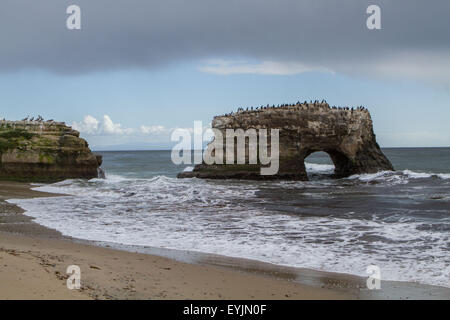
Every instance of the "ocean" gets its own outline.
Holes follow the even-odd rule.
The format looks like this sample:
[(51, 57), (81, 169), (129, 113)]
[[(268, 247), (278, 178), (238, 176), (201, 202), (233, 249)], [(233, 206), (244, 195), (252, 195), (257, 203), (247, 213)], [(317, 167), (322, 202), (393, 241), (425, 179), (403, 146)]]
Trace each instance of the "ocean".
[(381, 271), (382, 280), (408, 281), (450, 287), (450, 148), (385, 148), (384, 152), (394, 165), (397, 171), (357, 175), (341, 179), (332, 179), (333, 166), (327, 154), (317, 152), (306, 159), (310, 182), (274, 181), (270, 182), (177, 179), (176, 174), (188, 167), (171, 164), (170, 151), (139, 151), (101, 152), (107, 179), (69, 180), (49, 185), (36, 185), (36, 190), (68, 194), (64, 197), (11, 200), (26, 210), (26, 214), (35, 218), (37, 223), (60, 231), (65, 235), (82, 239), (128, 245), (196, 251), (258, 260), (274, 264), (365, 276), (367, 265), (378, 265)]

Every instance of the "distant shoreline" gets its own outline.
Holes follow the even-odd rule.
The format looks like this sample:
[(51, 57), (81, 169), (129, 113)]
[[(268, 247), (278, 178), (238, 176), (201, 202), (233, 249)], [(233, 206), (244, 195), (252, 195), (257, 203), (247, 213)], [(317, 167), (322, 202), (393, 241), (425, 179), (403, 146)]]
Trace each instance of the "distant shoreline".
[[(23, 209), (3, 201), (12, 198), (62, 196), (30, 190), (31, 184), (8, 182), (0, 182), (0, 236), (1, 242), (0, 257), (9, 263), (22, 267), (21, 280), (16, 283), (10, 282), (3, 286), (0, 292), (0, 298), (87, 299), (192, 299), (383, 299), (450, 299), (450, 289), (446, 288), (405, 282), (382, 281), (383, 290), (370, 291), (365, 288), (365, 279), (355, 276), (322, 272), (306, 269), (283, 267), (256, 261), (192, 252), (143, 247), (121, 246), (108, 243), (99, 243), (64, 237), (58, 231), (49, 229), (34, 223), (31, 218), (23, 215)], [(81, 291), (71, 291), (65, 288), (65, 272), (66, 264), (79, 264), (86, 277), (86, 287)], [(52, 276), (27, 291), (27, 296), (21, 296), (21, 292), (13, 288), (27, 286), (24, 280), (35, 277), (36, 268), (41, 269)], [(6, 268), (0, 277), (0, 281), (12, 276)]]

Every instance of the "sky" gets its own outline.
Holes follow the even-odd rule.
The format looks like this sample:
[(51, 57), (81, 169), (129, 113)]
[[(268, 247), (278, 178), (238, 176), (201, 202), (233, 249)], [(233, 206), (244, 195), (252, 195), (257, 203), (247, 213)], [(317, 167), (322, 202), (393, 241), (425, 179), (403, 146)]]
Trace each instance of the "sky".
[[(446, 0), (423, 1), (419, 0), (279, 0), (275, 1), (261, 0), (150, 0), (2, 0), (0, 4), (0, 117), (15, 120), (37, 115), (65, 122), (81, 132), (94, 150), (139, 149), (166, 149), (176, 143), (170, 141), (170, 133), (176, 128), (192, 128), (195, 120), (201, 120), (206, 127), (215, 115), (224, 114), (242, 107), (325, 99), (333, 106), (366, 106), (371, 113), (378, 142), (383, 147), (450, 147), (450, 2)], [(67, 30), (67, 6), (77, 4), (81, 10), (81, 30)], [(374, 4), (381, 8), (381, 30), (369, 30), (366, 25), (368, 6)]]

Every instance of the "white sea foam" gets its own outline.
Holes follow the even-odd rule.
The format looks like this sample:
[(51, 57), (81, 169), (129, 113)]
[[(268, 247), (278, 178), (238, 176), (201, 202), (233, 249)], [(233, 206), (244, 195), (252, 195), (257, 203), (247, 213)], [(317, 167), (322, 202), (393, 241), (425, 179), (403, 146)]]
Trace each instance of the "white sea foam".
[(348, 179), (358, 179), (362, 181), (371, 181), (377, 179), (381, 177), (384, 177), (392, 173), (391, 171), (380, 171), (375, 173), (369, 174), (358, 174), (350, 176)]
[(335, 167), (334, 165), (322, 164), (311, 163), (305, 162), (305, 166), (307, 171), (313, 173), (333, 173)]
[(386, 182), (392, 184), (407, 184), (410, 179), (426, 179), (435, 177), (443, 180), (450, 179), (450, 174), (443, 173), (435, 174), (437, 173), (416, 172), (408, 169), (401, 171), (380, 171), (375, 173), (369, 174), (360, 174), (352, 175), (346, 179), (354, 180), (356, 179), (364, 182), (381, 181)]
[[(278, 264), (365, 276), (366, 266), (370, 264), (380, 265), (385, 280), (413, 281), (449, 287), (450, 265), (448, 250), (448, 236), (428, 230), (417, 229), (418, 223), (401, 221), (388, 223), (382, 220), (365, 220), (349, 218), (323, 217), (299, 217), (265, 209), (264, 199), (257, 197), (261, 184), (249, 182), (211, 181), (196, 179), (178, 179), (160, 176), (149, 179), (131, 179), (121, 176), (108, 175), (108, 179), (94, 179), (89, 181), (73, 180), (36, 188), (37, 190), (69, 194), (63, 197), (10, 200), (26, 209), (26, 214), (36, 218), (36, 222), (48, 227), (56, 229), (69, 236), (90, 240), (105, 241), (129, 245), (138, 245), (198, 251), (259, 260)], [(350, 178), (366, 181), (393, 174), (383, 172), (372, 175), (362, 175)], [(269, 186), (294, 186), (320, 188), (325, 186), (300, 182), (303, 184), (275, 183)], [(332, 168), (319, 165), (316, 170), (329, 170)]]
[(445, 179), (443, 180), (450, 179), (450, 174), (444, 174), (443, 173), (435, 175), (441, 179)]
[(419, 179), (428, 178), (432, 177), (432, 174), (420, 172), (416, 172), (409, 170), (403, 170), (402, 173), (407, 176), (414, 179)]

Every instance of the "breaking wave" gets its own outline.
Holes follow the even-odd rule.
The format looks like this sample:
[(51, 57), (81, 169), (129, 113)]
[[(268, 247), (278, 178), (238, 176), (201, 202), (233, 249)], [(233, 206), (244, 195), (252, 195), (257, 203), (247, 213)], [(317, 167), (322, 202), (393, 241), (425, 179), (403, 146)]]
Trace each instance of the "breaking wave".
[(450, 174), (444, 173), (435, 173), (417, 172), (409, 170), (404, 170), (402, 171), (381, 171), (376, 173), (370, 174), (366, 174), (352, 175), (347, 179), (357, 179), (364, 182), (382, 181), (390, 183), (395, 183), (404, 184), (408, 183), (412, 179), (438, 179), (445, 180), (450, 179)]

